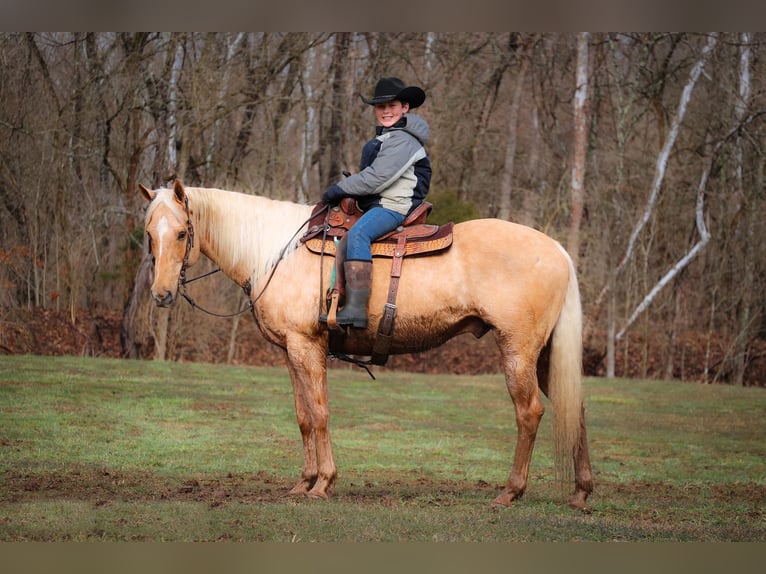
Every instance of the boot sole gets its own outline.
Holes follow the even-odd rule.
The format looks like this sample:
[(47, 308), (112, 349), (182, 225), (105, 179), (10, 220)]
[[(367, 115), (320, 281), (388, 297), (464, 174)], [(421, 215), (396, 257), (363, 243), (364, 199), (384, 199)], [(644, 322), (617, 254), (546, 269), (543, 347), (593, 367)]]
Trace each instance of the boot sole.
[[(357, 321), (348, 321), (338, 320), (337, 323), (338, 326), (344, 326), (342, 327), (350, 326), (354, 328), (365, 329), (368, 327), (368, 322), (356, 320)], [(319, 320), (320, 323), (327, 323), (327, 315), (320, 315)]]

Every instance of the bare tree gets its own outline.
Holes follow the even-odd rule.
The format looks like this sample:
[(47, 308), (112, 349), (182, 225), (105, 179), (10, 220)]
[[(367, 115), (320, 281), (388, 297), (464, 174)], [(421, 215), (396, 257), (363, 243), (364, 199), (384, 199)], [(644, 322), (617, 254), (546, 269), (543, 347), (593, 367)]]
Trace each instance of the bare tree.
[(329, 158), (329, 164), (325, 179), (320, 183), (323, 188), (340, 178), (342, 169), (341, 165), (345, 154), (345, 143), (343, 139), (345, 132), (345, 109), (344, 102), (348, 99), (346, 89), (347, 84), (345, 79), (347, 66), (347, 58), (349, 51), (350, 33), (335, 33), (335, 48), (331, 67), (332, 81), (332, 99), (329, 128), (326, 139)]
[(233, 73), (233, 61), (236, 53), (240, 50), (245, 38), (246, 34), (240, 31), (234, 38), (229, 38), (225, 39), (226, 54), (222, 63), (223, 75), (216, 93), (215, 104), (215, 113), (210, 136), (205, 155), (205, 172), (207, 181), (215, 181), (217, 174), (213, 161), (214, 154), (219, 141), (219, 132), (221, 125), (221, 116), (227, 112), (224, 103), (230, 89), (231, 78)]
[(510, 109), (508, 116), (508, 141), (505, 153), (503, 172), (500, 179), (497, 218), (507, 220), (511, 220), (511, 212), (514, 166), (516, 155), (518, 126), (522, 95), (529, 63), (529, 59), (525, 53), (527, 45), (535, 39), (528, 40), (519, 46), (513, 39), (508, 41), (516, 52), (517, 59), (519, 63), (518, 71), (514, 79)]
[[(694, 88), (707, 60), (717, 41), (717, 34), (710, 34), (697, 61), (690, 71), (688, 80), (683, 90), (668, 134), (657, 158), (651, 192), (646, 205), (637, 222), (630, 236), (624, 253), (617, 265), (611, 272), (611, 278), (602, 289), (594, 304), (594, 311), (590, 318), (589, 329), (597, 315), (604, 298), (634, 254), (635, 247), (639, 236), (655, 211), (660, 195), (667, 165), (670, 154), (681, 127), (682, 122)], [(631, 325), (638, 313), (634, 313), (628, 321), (626, 327)], [(624, 327), (616, 336), (616, 340), (620, 339), (625, 331)], [(643, 302), (637, 309), (639, 313), (647, 307)], [(657, 291), (651, 291), (650, 303)], [(608, 360), (608, 364), (613, 364), (613, 360)], [(612, 344), (608, 348), (615, 348)]]
[(185, 46), (183, 34), (172, 33), (168, 50), (168, 61), (169, 71), (167, 75), (167, 106), (166, 119), (168, 127), (167, 142), (167, 148), (168, 168), (171, 173), (177, 174), (183, 177), (183, 171), (179, 172), (179, 159), (177, 153), (179, 136), (178, 131), (179, 120), (178, 115), (178, 104), (179, 78), (183, 65)]
[(567, 249), (576, 266), (579, 260), (580, 244), (580, 230), (582, 221), (585, 199), (585, 179), (587, 140), (588, 108), (588, 82), (589, 78), (588, 53), (588, 33), (578, 33), (577, 38), (577, 54), (576, 81), (573, 106), (574, 131), (571, 176), (571, 211), (567, 244)]
[[(748, 260), (743, 279), (741, 292), (742, 300), (738, 320), (738, 328), (735, 339), (734, 370), (733, 382), (738, 385), (743, 384), (748, 358), (751, 334), (754, 330), (753, 296), (755, 280), (754, 265)], [(735, 117), (740, 122), (744, 122), (752, 92), (751, 79), (752, 53), (751, 48), (751, 34), (742, 32), (741, 39), (738, 98), (735, 102)], [(756, 214), (758, 210), (750, 208), (746, 210), (745, 235), (743, 246), (747, 260), (753, 259), (755, 226), (759, 224)], [(736, 162), (737, 198), (744, 202), (746, 197), (744, 169), (744, 152), (742, 139), (738, 138), (735, 152)]]

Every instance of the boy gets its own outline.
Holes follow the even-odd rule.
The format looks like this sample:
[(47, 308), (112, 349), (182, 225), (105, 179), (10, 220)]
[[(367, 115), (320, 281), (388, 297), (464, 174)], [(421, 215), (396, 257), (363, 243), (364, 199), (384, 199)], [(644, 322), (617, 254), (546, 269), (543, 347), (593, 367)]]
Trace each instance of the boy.
[(329, 187), (322, 196), (321, 203), (334, 205), (347, 196), (353, 196), (364, 213), (348, 233), (346, 258), (344, 265), (346, 284), (346, 303), (336, 316), (338, 324), (361, 328), (367, 328), (367, 307), (371, 288), (372, 266), (371, 243), (379, 237), (397, 228), (411, 211), (422, 202), (429, 190), (431, 174), (430, 161), (424, 147), (429, 140), (429, 127), (424, 119), (408, 112), (422, 105), (426, 97), (422, 89), (414, 86), (406, 87), (401, 79), (386, 76), (378, 81), (372, 98), (360, 97), (364, 103), (373, 106), (377, 122), (376, 137), (366, 143), (362, 151), (359, 172)]

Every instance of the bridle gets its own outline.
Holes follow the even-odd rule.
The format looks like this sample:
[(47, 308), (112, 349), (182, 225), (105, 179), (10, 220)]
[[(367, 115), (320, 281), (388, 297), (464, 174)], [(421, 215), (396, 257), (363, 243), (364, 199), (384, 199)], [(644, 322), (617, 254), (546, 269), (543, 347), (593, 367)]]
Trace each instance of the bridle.
[(194, 228), (191, 219), (188, 201), (188, 196), (184, 196), (184, 203), (186, 218), (186, 226), (187, 230), (185, 252), (184, 257), (179, 275), (179, 287), (183, 286), (187, 283), (186, 276), (186, 272), (188, 267), (189, 257), (194, 245)]
[[(219, 272), (220, 268), (214, 270), (191, 279), (187, 279), (186, 275), (189, 264), (189, 258), (194, 245), (195, 232), (191, 217), (189, 205), (188, 196), (184, 196), (184, 206), (186, 218), (186, 239), (185, 252), (178, 280), (178, 289), (180, 294), (193, 308), (198, 309), (206, 314), (220, 318), (230, 318), (238, 316), (254, 308), (254, 302), (248, 298), (248, 302), (242, 310), (236, 312), (227, 314), (211, 311), (200, 306), (196, 302), (187, 291), (186, 285)], [(248, 297), (250, 293), (250, 284), (248, 280), (243, 288)]]

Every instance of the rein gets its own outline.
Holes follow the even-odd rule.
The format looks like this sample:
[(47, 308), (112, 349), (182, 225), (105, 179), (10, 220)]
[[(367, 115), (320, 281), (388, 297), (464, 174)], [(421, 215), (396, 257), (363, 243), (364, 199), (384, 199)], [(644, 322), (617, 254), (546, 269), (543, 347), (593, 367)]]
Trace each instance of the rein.
[[(181, 295), (192, 307), (212, 316), (220, 318), (230, 318), (238, 316), (248, 311), (252, 311), (255, 321), (255, 304), (261, 297), (272, 280), (278, 266), (284, 257), (286, 251), (300, 231), (317, 214), (313, 214), (301, 224), (282, 249), (263, 287), (255, 298), (250, 298), (252, 287), (248, 279), (241, 287), (249, 298), (245, 307), (235, 313), (223, 314), (208, 310), (198, 305), (186, 290), (186, 285), (212, 275), (221, 271), (220, 267), (191, 279), (186, 279), (186, 273), (188, 266), (188, 261), (194, 242), (194, 229), (191, 219), (187, 196), (185, 200), (185, 208), (187, 220), (187, 240), (184, 258), (179, 276), (179, 290)], [(324, 205), (318, 213), (328, 209), (330, 205)]]
[[(223, 314), (211, 311), (199, 306), (190, 295), (186, 292), (186, 285), (193, 282), (216, 273), (220, 271), (220, 268), (191, 279), (186, 278), (189, 257), (194, 244), (194, 228), (191, 219), (188, 201), (188, 196), (186, 196), (184, 203), (187, 221), (187, 239), (184, 258), (179, 276), (179, 291), (182, 296), (193, 308), (198, 309), (207, 314), (213, 316), (220, 318), (231, 318), (242, 314), (253, 307), (252, 301), (241, 310), (237, 312), (229, 314)], [(245, 287), (246, 293), (249, 288), (249, 282)]]
[[(191, 279), (186, 278), (189, 257), (194, 244), (194, 229), (191, 219), (187, 196), (185, 200), (185, 208), (187, 220), (187, 240), (184, 258), (179, 276), (179, 291), (182, 296), (192, 307), (217, 318), (232, 318), (240, 315), (248, 311), (252, 312), (254, 320), (258, 325), (258, 321), (255, 311), (255, 304), (264, 293), (274, 276), (278, 266), (284, 257), (286, 251), (300, 231), (306, 225), (319, 213), (329, 210), (329, 204), (324, 205), (318, 212), (313, 213), (301, 224), (282, 249), (276, 262), (272, 268), (264, 285), (256, 297), (250, 298), (252, 287), (249, 280), (242, 287), (248, 298), (247, 304), (239, 311), (227, 314), (214, 312), (199, 306), (187, 292), (186, 285), (201, 279), (208, 277), (221, 271), (220, 267)], [(364, 369), (374, 381), (375, 377), (369, 368), (370, 362), (357, 359), (342, 353), (330, 353), (329, 357), (354, 364)], [(322, 240), (323, 244), (327, 241), (328, 226), (326, 217)], [(320, 314), (322, 305), (321, 296), (323, 292), (322, 275), (320, 271)], [(320, 259), (320, 270), (323, 266), (324, 254), (324, 247)]]

